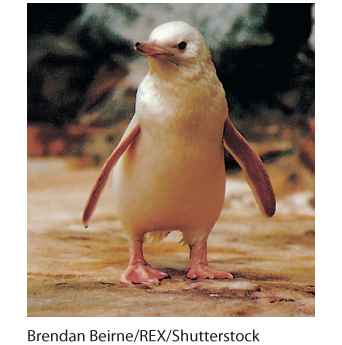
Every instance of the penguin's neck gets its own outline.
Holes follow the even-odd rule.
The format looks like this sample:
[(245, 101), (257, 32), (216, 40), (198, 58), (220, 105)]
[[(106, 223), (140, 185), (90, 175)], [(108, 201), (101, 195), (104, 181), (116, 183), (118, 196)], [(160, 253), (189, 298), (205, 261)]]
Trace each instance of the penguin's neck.
[(150, 69), (149, 75), (158, 79), (166, 81), (171, 83), (177, 85), (184, 83), (195, 82), (202, 78), (206, 79), (211, 74), (216, 74), (215, 68), (211, 60), (200, 62), (189, 61), (187, 62), (178, 63), (172, 60), (161, 59), (154, 57), (149, 57), (149, 61)]
[(153, 57), (149, 57), (150, 70), (148, 76), (154, 87), (159, 90), (167, 93), (178, 94), (183, 98), (186, 92), (196, 92), (195, 90), (206, 86), (200, 84), (210, 82), (213, 78), (217, 79), (215, 68), (211, 60), (207, 62), (182, 64), (176, 64), (175, 62), (163, 60)]

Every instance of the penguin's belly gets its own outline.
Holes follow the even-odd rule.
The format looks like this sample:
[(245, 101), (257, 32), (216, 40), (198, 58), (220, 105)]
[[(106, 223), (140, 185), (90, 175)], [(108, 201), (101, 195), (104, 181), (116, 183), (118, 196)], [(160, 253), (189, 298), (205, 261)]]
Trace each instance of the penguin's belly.
[(226, 176), (224, 166), (224, 160), (222, 144), (198, 146), (192, 142), (153, 140), (140, 135), (120, 159), (114, 169), (113, 173), (115, 206), (118, 217), (126, 231), (133, 238), (140, 238), (147, 232), (171, 230), (180, 230), (187, 236), (193, 232), (207, 236), (218, 218), (223, 206)]

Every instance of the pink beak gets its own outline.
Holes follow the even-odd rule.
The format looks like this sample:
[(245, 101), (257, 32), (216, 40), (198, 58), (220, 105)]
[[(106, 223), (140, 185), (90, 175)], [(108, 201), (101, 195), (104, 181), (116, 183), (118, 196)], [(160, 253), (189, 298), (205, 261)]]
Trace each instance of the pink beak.
[(154, 41), (140, 41), (135, 44), (135, 46), (134, 50), (143, 55), (147, 56), (151, 56), (155, 55), (162, 54), (172, 55), (172, 53), (165, 49), (157, 45), (156, 45)]

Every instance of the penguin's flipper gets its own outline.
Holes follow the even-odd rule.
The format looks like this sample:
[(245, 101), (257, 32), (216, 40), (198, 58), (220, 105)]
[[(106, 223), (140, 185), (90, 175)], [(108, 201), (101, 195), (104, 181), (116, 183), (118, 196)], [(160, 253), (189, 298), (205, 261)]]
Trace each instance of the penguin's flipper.
[(83, 224), (87, 229), (88, 225), (88, 222), (94, 210), (101, 193), (105, 186), (111, 171), (119, 159), (140, 131), (140, 125), (134, 121), (134, 117), (131, 122), (118, 145), (105, 163), (97, 180), (92, 190), (84, 210), (82, 220)]
[(244, 138), (237, 130), (228, 117), (225, 124), (223, 137), (225, 146), (239, 164), (246, 175), (246, 179), (252, 190), (255, 198), (262, 213), (266, 216), (270, 217), (274, 215), (276, 208), (276, 203), (273, 188), (268, 174), (259, 156), (257, 155)]

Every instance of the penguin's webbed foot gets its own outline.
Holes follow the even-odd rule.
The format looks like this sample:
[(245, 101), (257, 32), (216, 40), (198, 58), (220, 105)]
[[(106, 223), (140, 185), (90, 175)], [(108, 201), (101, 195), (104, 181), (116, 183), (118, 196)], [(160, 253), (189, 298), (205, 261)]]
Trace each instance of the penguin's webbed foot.
[(214, 269), (206, 265), (202, 265), (198, 264), (200, 265), (194, 265), (190, 267), (189, 266), (189, 270), (187, 274), (187, 278), (192, 279), (207, 279), (205, 278), (212, 279), (216, 279), (214, 278), (221, 279), (233, 279), (233, 278), (232, 274), (226, 271), (218, 270), (219, 269)]
[(122, 275), (121, 278), (121, 282), (130, 284), (132, 283), (148, 285), (150, 284), (157, 285), (160, 283), (160, 280), (171, 277), (167, 273), (154, 269), (147, 265), (138, 263), (140, 264), (129, 265)]
[(152, 284), (157, 285), (160, 283), (159, 281), (165, 278), (171, 278), (168, 274), (163, 272), (156, 269), (151, 268), (144, 258), (142, 249), (143, 241), (141, 240), (132, 241), (129, 251), (130, 257), (129, 265), (123, 273), (121, 277), (121, 282), (129, 284), (133, 283), (138, 284), (146, 284), (144, 285)]
[(190, 246), (190, 260), (188, 266), (189, 270), (187, 274), (187, 278), (192, 279), (207, 279), (205, 278), (212, 279), (216, 278), (219, 279), (233, 279), (232, 273), (225, 271), (214, 269), (208, 266), (207, 257), (207, 244), (206, 240), (204, 241), (195, 243), (195, 244)]

